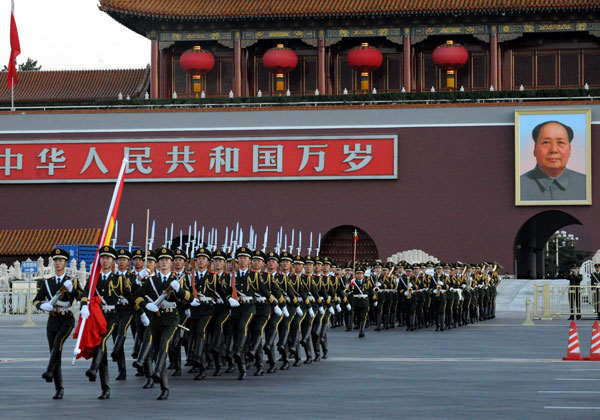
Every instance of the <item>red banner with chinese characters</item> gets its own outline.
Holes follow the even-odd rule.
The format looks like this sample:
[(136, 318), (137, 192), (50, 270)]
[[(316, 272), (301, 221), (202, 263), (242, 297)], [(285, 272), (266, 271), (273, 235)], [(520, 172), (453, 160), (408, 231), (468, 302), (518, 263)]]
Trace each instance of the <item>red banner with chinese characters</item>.
[(129, 160), (126, 172), (126, 182), (177, 181), (201, 181), (290, 180), (397, 179), (397, 136), (336, 137), (324, 136), (309, 137), (200, 139), (196, 138), (163, 139), (159, 138), (112, 140), (7, 141), (0, 143), (0, 183), (87, 182), (107, 182), (116, 180), (123, 157), (127, 155)]

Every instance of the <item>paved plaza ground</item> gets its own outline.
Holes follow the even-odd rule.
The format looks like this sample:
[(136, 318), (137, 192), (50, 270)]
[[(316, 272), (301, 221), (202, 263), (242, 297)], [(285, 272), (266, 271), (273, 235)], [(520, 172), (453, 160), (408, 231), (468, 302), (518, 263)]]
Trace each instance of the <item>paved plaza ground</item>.
[[(78, 419), (335, 419), (367, 419), (371, 418), (400, 419), (600, 419), (600, 362), (564, 362), (560, 359), (566, 354), (569, 320), (537, 321), (534, 327), (522, 327), (523, 313), (499, 312), (497, 319), (439, 333), (430, 328), (410, 333), (400, 329), (376, 332), (369, 328), (365, 339), (359, 340), (356, 333), (334, 329), (329, 332), (330, 359), (257, 378), (250, 375), (246, 381), (237, 381), (234, 374), (194, 382), (192, 374), (185, 373), (179, 378), (170, 378), (171, 394), (168, 401), (155, 401), (159, 389), (141, 390), (144, 379), (136, 377), (128, 359), (128, 380), (115, 383), (116, 365), (111, 362), (111, 400), (99, 402), (100, 384), (88, 382), (83, 372), (89, 367), (89, 361), (79, 361), (71, 367), (72, 339), (66, 342), (63, 357), (65, 397), (62, 401), (51, 400), (55, 388), (40, 377), (47, 363), (48, 353), (45, 335), (45, 316), (35, 316), (36, 327), (22, 327), (25, 317), (0, 315), (0, 420), (73, 418)], [(582, 353), (588, 355), (593, 320), (578, 321)], [(126, 353), (130, 355), (132, 342), (130, 337), (126, 344)]]

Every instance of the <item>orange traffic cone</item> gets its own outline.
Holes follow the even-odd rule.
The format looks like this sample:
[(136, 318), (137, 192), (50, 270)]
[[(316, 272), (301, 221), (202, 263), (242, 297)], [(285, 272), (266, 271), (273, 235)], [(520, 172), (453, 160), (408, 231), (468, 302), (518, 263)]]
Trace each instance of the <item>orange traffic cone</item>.
[(591, 344), (590, 357), (584, 359), (594, 361), (600, 361), (600, 324), (596, 320), (593, 325), (593, 330)]
[(572, 321), (570, 325), (568, 345), (567, 354), (562, 360), (576, 361), (585, 360), (581, 355), (579, 342), (577, 328), (575, 321)]

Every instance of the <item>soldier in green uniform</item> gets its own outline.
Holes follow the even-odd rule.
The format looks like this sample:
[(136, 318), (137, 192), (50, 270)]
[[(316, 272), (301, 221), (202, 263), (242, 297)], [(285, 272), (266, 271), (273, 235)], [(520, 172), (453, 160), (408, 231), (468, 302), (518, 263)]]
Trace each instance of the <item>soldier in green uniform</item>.
[(42, 280), (38, 285), (38, 291), (33, 300), (33, 306), (49, 313), (46, 329), (47, 337), (50, 353), (50, 358), (46, 370), (41, 376), (48, 382), (55, 382), (55, 394), (52, 399), (62, 399), (64, 394), (61, 365), (62, 349), (65, 341), (74, 327), (74, 317), (71, 309), (75, 300), (80, 299), (83, 293), (77, 278), (73, 279), (66, 274), (66, 264), (70, 257), (67, 251), (57, 248), (51, 252), (55, 273), (55, 277)]
[(305, 319), (302, 325), (302, 336), (300, 342), (305, 351), (306, 357), (303, 364), (309, 364), (313, 362), (311, 343), (311, 335), (315, 321), (320, 324), (321, 317), (324, 313), (324, 310), (322, 306), (322, 297), (321, 297), (313, 279), (314, 267), (314, 257), (309, 255), (304, 257), (304, 273), (301, 279), (301, 285), (307, 290), (310, 303), (309, 313), (310, 317)]
[[(144, 263), (148, 267), (139, 271), (135, 284), (132, 288), (132, 293), (135, 300), (134, 307), (136, 311), (136, 315), (143, 327), (143, 334), (139, 333), (140, 339), (137, 355), (137, 359), (132, 364), (142, 375), (146, 377), (146, 382), (142, 388), (147, 389), (152, 388), (154, 383), (152, 376), (152, 357), (151, 353), (152, 343), (152, 330), (149, 328), (150, 320), (156, 317), (155, 312), (146, 311), (141, 307), (137, 298), (142, 288), (151, 281), (152, 277), (158, 274), (156, 267), (157, 260), (156, 253), (150, 249), (145, 255)], [(134, 254), (134, 263), (139, 266), (138, 257)]]
[[(117, 318), (117, 325), (115, 331), (112, 336), (114, 344), (111, 354), (112, 360), (117, 363), (119, 373), (115, 380), (126, 380), (126, 365), (124, 349), (124, 345), (127, 334), (127, 330), (132, 322), (134, 316), (133, 301), (129, 301), (123, 296), (119, 296), (116, 306)], [(117, 268), (116, 275), (123, 277), (127, 277), (133, 292), (133, 286), (137, 277), (130, 273), (131, 253), (126, 249), (120, 249), (117, 253)]]
[[(145, 254), (143, 250), (138, 249), (133, 252), (132, 257), (133, 268), (130, 272), (134, 279), (131, 283), (132, 289), (132, 294), (134, 295), (138, 288), (142, 285), (144, 280), (148, 278), (148, 271), (144, 269), (144, 264)], [(136, 330), (135, 339), (132, 354), (131, 353), (132, 358), (137, 359), (142, 342), (145, 330), (145, 327), (142, 322), (137, 305), (133, 301), (135, 330)], [(143, 368), (139, 368), (135, 376), (144, 376)]]
[(322, 359), (328, 359), (328, 344), (327, 333), (332, 320), (336, 313), (341, 313), (341, 302), (346, 299), (344, 295), (338, 297), (339, 289), (336, 283), (336, 277), (331, 271), (331, 261), (329, 257), (326, 256), (322, 258), (323, 265), (322, 274), (322, 282), (324, 294), (327, 298), (325, 302), (327, 308), (322, 323), (318, 339), (318, 343), (320, 346), (323, 354)]
[(414, 266), (414, 269), (409, 265), (406, 269), (406, 273), (407, 277), (405, 280), (407, 289), (404, 293), (406, 300), (406, 311), (407, 331), (415, 331), (416, 327), (416, 319), (417, 297), (418, 285), (415, 271), (418, 270), (418, 266)]
[(580, 288), (581, 282), (583, 278), (581, 274), (579, 274), (579, 267), (575, 264), (571, 269), (569, 274), (567, 278), (569, 281), (569, 299), (570, 315), (569, 319), (573, 320), (575, 315), (578, 320), (581, 319), (581, 311)]
[(230, 317), (229, 308), (225, 302), (227, 292), (230, 282), (230, 278), (228, 274), (224, 272), (226, 261), (228, 256), (226, 252), (220, 250), (216, 250), (212, 255), (212, 265), (213, 271), (212, 275), (217, 284), (216, 289), (213, 330), (211, 342), (211, 349), (215, 366), (215, 370), (213, 376), (221, 376), (223, 372), (222, 368), (223, 364), (222, 359), (225, 351), (224, 347), (226, 326)]
[(237, 365), (239, 373), (238, 379), (243, 381), (246, 377), (246, 364), (244, 351), (246, 342), (249, 334), (249, 326), (256, 313), (254, 297), (254, 293), (259, 291), (259, 284), (253, 279), (249, 279), (249, 266), (251, 255), (251, 251), (245, 247), (241, 247), (236, 250), (234, 258), (237, 259), (238, 269), (233, 272), (233, 278), (227, 290), (227, 300), (232, 309), (231, 313), (232, 343), (232, 356)]
[(365, 269), (361, 266), (357, 266), (355, 271), (356, 273), (356, 279), (351, 284), (349, 294), (353, 294), (353, 310), (359, 321), (359, 333), (358, 337), (361, 338), (365, 337), (365, 330), (371, 300), (374, 305), (377, 301), (375, 297), (369, 280), (365, 279)]
[(320, 339), (324, 324), (328, 318), (328, 312), (331, 304), (331, 300), (325, 288), (325, 285), (323, 269), (323, 259), (319, 256), (314, 256), (314, 271), (312, 277), (312, 281), (314, 289), (317, 292), (320, 299), (320, 305), (318, 308), (319, 312), (314, 320), (311, 333), (311, 339), (313, 347), (314, 355), (313, 361), (317, 362), (321, 360), (320, 351), (321, 350)]
[[(189, 319), (188, 348), (187, 350), (189, 362), (185, 362), (187, 366), (192, 366), (188, 373), (198, 373), (198, 367), (196, 361), (197, 356), (194, 350), (196, 348), (197, 340), (198, 323), (201, 317), (200, 300), (192, 300), (189, 304)], [(208, 273), (210, 258), (211, 253), (209, 249), (204, 247), (200, 247), (192, 252), (193, 266), (187, 276), (188, 289), (192, 292), (192, 298), (195, 298), (194, 291), (197, 286), (199, 277), (205, 277)]]
[[(282, 364), (279, 370), (288, 370), (290, 366), (289, 359), (289, 345), (288, 345), (292, 323), (296, 319), (301, 317), (305, 314), (300, 307), (302, 297), (296, 293), (291, 280), (292, 273), (291, 268), (293, 260), (293, 256), (287, 252), (283, 251), (280, 256), (280, 272), (276, 278), (277, 285), (281, 291), (286, 302), (287, 315), (278, 326), (278, 338), (277, 349), (281, 357)], [(298, 282), (295, 283), (297, 290)]]
[(455, 306), (456, 304), (457, 296), (454, 290), (454, 285), (453, 280), (450, 274), (450, 266), (447, 264), (443, 266), (443, 273), (446, 278), (445, 282), (448, 284), (447, 295), (446, 309), (445, 314), (446, 328), (449, 329), (453, 328), (455, 326), (454, 313)]
[(264, 331), (264, 344), (263, 349), (268, 359), (269, 368), (267, 369), (267, 373), (274, 373), (276, 370), (275, 347), (274, 343), (276, 338), (279, 325), (283, 322), (285, 318), (289, 318), (290, 314), (288, 310), (284, 292), (279, 285), (280, 283), (279, 279), (280, 275), (278, 272), (279, 264), (279, 255), (274, 251), (270, 251), (266, 256), (267, 271), (262, 273), (263, 277), (272, 296), (277, 302), (272, 304), (272, 311)]
[(204, 248), (200, 248), (195, 252), (198, 268), (193, 277), (195, 281), (195, 285), (192, 289), (193, 299), (190, 304), (195, 313), (193, 316), (195, 317), (193, 338), (193, 363), (199, 372), (194, 379), (201, 380), (206, 377), (206, 372), (205, 349), (210, 338), (209, 333), (215, 328), (213, 323), (216, 301), (218, 297), (226, 293), (222, 288), (218, 277), (215, 273), (208, 270), (208, 262), (212, 257), (210, 250)]
[(396, 286), (394, 278), (390, 275), (394, 269), (394, 265), (392, 262), (388, 262), (382, 269), (382, 278), (381, 282), (382, 284), (381, 291), (382, 289), (381, 298), (382, 302), (380, 306), (382, 307), (382, 318), (384, 331), (390, 329), (393, 322), (393, 319), (391, 315)]
[[(121, 276), (113, 272), (113, 268), (114, 262), (117, 257), (117, 253), (115, 249), (109, 246), (103, 246), (100, 251), (100, 261), (101, 271), (96, 286), (95, 294), (100, 297), (102, 304), (102, 311), (107, 323), (107, 328), (106, 333), (101, 336), (101, 343), (95, 350), (91, 365), (85, 373), (91, 383), (95, 381), (99, 370), (102, 392), (98, 399), (110, 399), (109, 375), (107, 357), (107, 341), (116, 330), (118, 326), (118, 316), (116, 308), (119, 303), (123, 298), (129, 302), (133, 302), (133, 297), (131, 291), (131, 284), (128, 276)], [(81, 300), (81, 312), (82, 318), (87, 318), (89, 315), (88, 301), (90, 281), (85, 286), (84, 295)]]
[(343, 308), (344, 320), (346, 327), (345, 331), (352, 331), (354, 325), (353, 302), (353, 296), (349, 292), (350, 284), (353, 279), (352, 267), (352, 263), (348, 263), (344, 268), (344, 274), (343, 281), (344, 289), (349, 291), (346, 294), (350, 305), (350, 309)]
[[(182, 344), (187, 341), (187, 336), (184, 337), (183, 331), (179, 328), (177, 328), (169, 347), (169, 358), (171, 363), (168, 369), (173, 369), (174, 371), (172, 376), (181, 376), (182, 354), (181, 355)], [(172, 266), (172, 270), (175, 277), (185, 279), (186, 286), (189, 290), (189, 280), (187, 280), (187, 275), (185, 271), (185, 266), (188, 260), (187, 253), (183, 250), (178, 248), (173, 251), (174, 255)], [(177, 308), (181, 325), (187, 328), (190, 312), (190, 308), (187, 302), (178, 301)]]
[(310, 320), (314, 313), (312, 309), (307, 286), (302, 278), (305, 261), (301, 255), (294, 256), (293, 265), (294, 272), (288, 277), (289, 285), (298, 299), (299, 306), (298, 316), (293, 319), (290, 328), (289, 348), (295, 359), (294, 366), (298, 366), (301, 364), (300, 347), (300, 343), (305, 323), (310, 324)]
[(157, 399), (162, 400), (168, 399), (169, 393), (166, 363), (170, 344), (180, 321), (176, 303), (181, 301), (185, 303), (191, 301), (191, 296), (184, 278), (176, 276), (171, 270), (174, 256), (173, 251), (164, 247), (157, 250), (159, 273), (150, 278), (150, 280), (138, 289), (135, 296), (136, 302), (140, 308), (153, 313), (150, 326), (151, 332), (151, 341), (156, 358), (155, 370), (152, 376), (153, 380), (161, 385), (161, 393)]
[(447, 276), (443, 272), (443, 265), (436, 265), (436, 272), (434, 276), (434, 288), (432, 288), (433, 301), (436, 331), (445, 331), (445, 323), (447, 300), (447, 295), (449, 287)]

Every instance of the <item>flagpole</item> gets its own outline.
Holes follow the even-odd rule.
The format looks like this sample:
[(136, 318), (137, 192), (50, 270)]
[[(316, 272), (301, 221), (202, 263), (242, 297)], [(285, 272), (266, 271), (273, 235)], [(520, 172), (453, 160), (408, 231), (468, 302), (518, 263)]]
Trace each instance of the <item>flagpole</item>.
[[(100, 249), (104, 246), (109, 245), (111, 236), (119, 206), (124, 179), (125, 170), (129, 159), (126, 156), (123, 160), (112, 197), (100, 242), (97, 249), (93, 264), (90, 271), (88, 299), (89, 304), (95, 292), (95, 285), (98, 276), (99, 258)], [(81, 318), (76, 344), (73, 353), (72, 365), (74, 365), (78, 355), (81, 353), (80, 345), (87, 319)]]
[(16, 109), (14, 105), (14, 77), (11, 76), (11, 111), (16, 111)]

